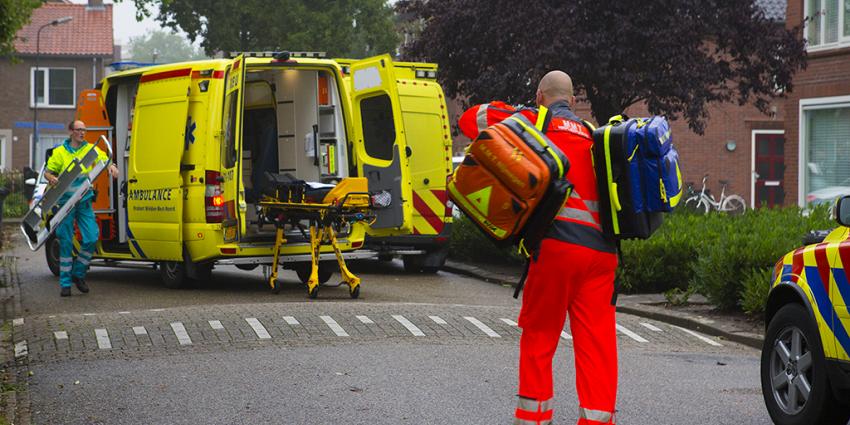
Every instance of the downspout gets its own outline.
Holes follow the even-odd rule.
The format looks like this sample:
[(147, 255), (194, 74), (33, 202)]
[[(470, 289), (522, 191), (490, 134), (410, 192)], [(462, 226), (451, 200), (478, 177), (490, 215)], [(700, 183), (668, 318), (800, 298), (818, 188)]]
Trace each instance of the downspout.
[(92, 60), (92, 84), (91, 88), (92, 88), (96, 87), (97, 81), (97, 75), (96, 71), (97, 67), (97, 57), (93, 57)]

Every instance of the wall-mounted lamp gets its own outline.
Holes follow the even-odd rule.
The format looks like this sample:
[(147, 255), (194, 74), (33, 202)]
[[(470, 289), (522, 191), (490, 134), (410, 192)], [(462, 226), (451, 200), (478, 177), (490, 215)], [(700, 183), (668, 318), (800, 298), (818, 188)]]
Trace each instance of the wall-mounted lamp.
[(736, 149), (736, 143), (734, 140), (730, 140), (726, 142), (725, 146), (726, 150), (730, 152), (734, 152)]

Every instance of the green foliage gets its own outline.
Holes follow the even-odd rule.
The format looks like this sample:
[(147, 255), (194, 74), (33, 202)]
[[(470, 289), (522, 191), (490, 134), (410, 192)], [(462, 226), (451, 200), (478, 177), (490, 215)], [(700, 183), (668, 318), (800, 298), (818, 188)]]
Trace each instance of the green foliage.
[(762, 269), (754, 269), (745, 273), (743, 279), (743, 286), (741, 294), (741, 308), (747, 313), (753, 315), (760, 315), (764, 313), (767, 300), (771, 284), (772, 268), (764, 268)]
[(451, 237), (449, 243), (449, 256), (453, 259), (495, 264), (522, 264), (523, 258), (512, 248), (499, 248), (482, 233), (473, 222), (465, 216), (455, 217), (453, 221)]
[(156, 19), (165, 27), (183, 30), (192, 42), (200, 36), (202, 49), (212, 57), (216, 52), (289, 50), (294, 51), (326, 51), (330, 57), (346, 57), (359, 58), (384, 53), (395, 53), (399, 40), (395, 28), (393, 10), (385, 0), (278, 0), (273, 1), (255, 0), (173, 0), (169, 1), (133, 0), (139, 11), (137, 19), (149, 14), (148, 5), (158, 7)]
[(130, 59), (141, 62), (169, 63), (174, 62), (205, 59), (206, 57), (201, 49), (196, 49), (182, 37), (176, 34), (160, 30), (149, 31), (144, 35), (131, 37), (128, 44)]
[(35, 0), (0, 0), (0, 56), (10, 55), (14, 53), (14, 43), (17, 33), (23, 26), (29, 22), (32, 11), (41, 5), (41, 1)]
[(664, 296), (668, 303), (674, 306), (682, 306), (688, 304), (690, 298), (695, 292), (693, 288), (690, 288), (683, 290), (677, 287), (664, 292)]
[(20, 171), (12, 170), (13, 171), (0, 172), (0, 186), (10, 191), (3, 202), (3, 217), (22, 217), (29, 210), (28, 201), (24, 195), (23, 191), (24, 187), (23, 180), (23, 175)]

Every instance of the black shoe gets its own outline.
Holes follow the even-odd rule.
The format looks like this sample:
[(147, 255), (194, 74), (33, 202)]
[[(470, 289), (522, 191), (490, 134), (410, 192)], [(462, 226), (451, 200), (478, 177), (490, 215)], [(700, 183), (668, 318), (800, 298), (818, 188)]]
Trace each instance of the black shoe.
[(67, 297), (71, 296), (71, 288), (69, 287), (61, 287), (60, 297)]
[(84, 279), (79, 278), (75, 277), (71, 277), (76, 286), (79, 291), (83, 293), (87, 293), (89, 292), (89, 288)]

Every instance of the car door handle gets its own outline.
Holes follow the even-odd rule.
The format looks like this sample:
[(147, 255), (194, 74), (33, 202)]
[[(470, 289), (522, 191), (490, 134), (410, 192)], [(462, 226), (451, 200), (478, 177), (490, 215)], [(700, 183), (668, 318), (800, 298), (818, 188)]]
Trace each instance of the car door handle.
[(128, 183), (136, 183), (139, 181), (135, 178), (132, 178), (128, 180)]

